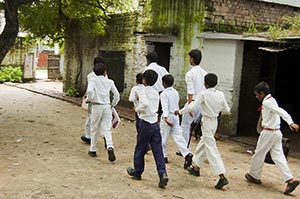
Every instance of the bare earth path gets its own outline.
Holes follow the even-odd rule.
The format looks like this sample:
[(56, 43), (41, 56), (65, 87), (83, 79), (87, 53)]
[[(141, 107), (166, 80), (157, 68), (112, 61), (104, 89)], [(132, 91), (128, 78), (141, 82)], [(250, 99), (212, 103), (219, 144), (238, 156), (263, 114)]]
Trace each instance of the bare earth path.
[[(61, 199), (136, 198), (202, 198), (211, 199), (218, 198), (233, 199), (237, 198), (250, 199), (263, 199), (300, 198), (300, 189), (295, 190), (292, 195), (286, 196), (282, 194), (285, 185), (276, 167), (272, 165), (265, 165), (263, 175), (263, 185), (255, 185), (247, 183), (243, 176), (248, 170), (251, 156), (245, 151), (250, 147), (227, 140), (219, 140), (218, 145), (224, 161), (229, 181), (229, 185), (222, 190), (216, 190), (214, 186), (218, 179), (213, 176), (208, 164), (201, 171), (201, 177), (190, 176), (183, 168), (183, 159), (175, 154), (177, 150), (171, 137), (169, 141), (169, 163), (167, 169), (170, 181), (166, 189), (158, 189), (158, 179), (153, 158), (151, 152), (146, 155), (146, 170), (142, 177), (142, 181), (137, 181), (130, 179), (126, 172), (126, 168), (133, 165), (132, 161), (136, 135), (134, 123), (124, 119), (118, 129), (113, 131), (113, 137), (117, 159), (114, 163), (110, 163), (107, 158), (107, 153), (103, 146), (101, 138), (98, 143), (97, 158), (92, 158), (87, 155), (88, 147), (80, 139), (87, 113), (79, 107), (70, 103), (6, 85), (0, 84), (0, 198), (11, 199), (46, 199), (50, 198)], [(295, 158), (289, 158), (289, 165), (295, 177), (299, 177), (300, 166), (300, 160)], [(192, 142), (192, 149), (195, 149), (196, 141)]]

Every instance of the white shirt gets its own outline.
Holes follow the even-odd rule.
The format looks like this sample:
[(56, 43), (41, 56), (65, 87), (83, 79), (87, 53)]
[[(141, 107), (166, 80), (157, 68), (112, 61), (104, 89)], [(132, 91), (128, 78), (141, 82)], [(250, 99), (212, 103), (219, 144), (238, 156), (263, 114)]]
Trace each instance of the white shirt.
[(168, 87), (163, 90), (163, 91), (160, 95), (161, 104), (162, 106), (162, 110), (163, 112), (162, 117), (164, 117), (164, 118), (169, 116), (169, 114), (174, 114), (176, 110), (180, 109), (179, 108), (179, 95), (177, 90), (176, 90), (172, 87)]
[(145, 86), (141, 91), (139, 97), (139, 103), (135, 110), (138, 114), (139, 118), (148, 122), (152, 124), (156, 122), (157, 122), (157, 113), (159, 102), (159, 95), (158, 93), (153, 87), (149, 86)]
[(200, 93), (197, 98), (188, 105), (180, 110), (179, 111), (180, 114), (190, 112), (200, 107), (202, 111), (200, 115), (208, 117), (210, 118), (214, 118), (218, 117), (219, 113), (224, 110), (225, 111), (229, 113), (230, 109), (225, 98), (225, 96), (223, 92), (219, 91), (214, 88), (208, 88)]
[(139, 94), (144, 87), (144, 85), (143, 84), (139, 84), (137, 85), (132, 87), (131, 92), (130, 90), (129, 100), (131, 103), (132, 101), (135, 107), (138, 106), (139, 101), (138, 100)]
[(262, 127), (266, 128), (275, 129), (279, 129), (281, 121), (280, 122), (280, 118), (281, 116), (283, 120), (287, 122), (288, 125), (290, 125), (293, 123), (294, 123), (290, 115), (283, 109), (279, 107), (276, 100), (269, 94), (270, 95), (265, 96), (265, 97), (262, 102)]
[(153, 86), (153, 88), (159, 92), (160, 92), (165, 89), (164, 88), (162, 84), (162, 77), (167, 74), (169, 74), (169, 72), (164, 67), (159, 65), (155, 62), (153, 62), (149, 64), (144, 70), (144, 72), (149, 69), (153, 70), (158, 74), (158, 78), (156, 82)]
[(87, 92), (87, 100), (91, 102), (103, 104), (110, 104), (110, 90), (113, 94), (112, 106), (116, 106), (118, 103), (120, 99), (120, 95), (114, 83), (114, 81), (102, 75), (94, 77), (91, 77), (88, 82)]
[(187, 94), (192, 94), (193, 96), (193, 100), (195, 100), (200, 92), (206, 89), (204, 85), (204, 77), (207, 73), (204, 69), (199, 66), (201, 65), (197, 65), (195, 66), (194, 66), (187, 72), (185, 76), (185, 80), (187, 85)]

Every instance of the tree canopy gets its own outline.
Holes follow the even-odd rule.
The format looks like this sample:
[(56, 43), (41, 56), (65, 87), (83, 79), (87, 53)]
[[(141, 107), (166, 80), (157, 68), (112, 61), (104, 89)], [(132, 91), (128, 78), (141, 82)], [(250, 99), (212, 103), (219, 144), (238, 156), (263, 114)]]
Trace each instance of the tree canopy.
[(6, 24), (4, 29), (0, 36), (0, 64), (7, 53), (14, 43), (19, 31), (19, 23), (22, 31), (27, 32), (31, 38), (36, 38), (47, 39), (50, 44), (54, 42), (63, 41), (65, 35), (65, 31), (67, 27), (73, 24), (72, 22), (77, 21), (84, 27), (85, 31), (100, 34), (104, 34), (106, 23), (106, 21), (111, 13), (122, 12), (128, 10), (132, 4), (133, 0), (4, 0), (0, 1), (0, 9), (5, 10), (5, 16)]

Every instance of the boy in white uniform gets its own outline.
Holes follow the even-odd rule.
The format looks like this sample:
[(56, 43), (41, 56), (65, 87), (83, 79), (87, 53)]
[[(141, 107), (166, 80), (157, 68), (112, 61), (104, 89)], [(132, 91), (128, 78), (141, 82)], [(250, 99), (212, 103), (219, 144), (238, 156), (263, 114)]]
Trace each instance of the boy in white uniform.
[[(91, 138), (90, 140), (91, 134), (91, 119), (90, 115), (91, 111), (91, 105), (87, 100), (88, 106), (88, 114), (85, 125), (85, 135), (83, 135), (81, 136), (81, 140), (87, 144), (89, 144), (90, 146)], [(92, 78), (94, 78), (98, 76), (92, 70), (87, 76), (87, 83)], [(95, 57), (93, 63), (94, 65), (98, 63), (103, 63), (104, 65), (104, 60), (100, 57)], [(102, 135), (102, 136), (104, 140), (104, 146), (106, 150), (106, 141), (104, 136)], [(100, 132), (102, 133), (102, 131)]]
[(173, 88), (174, 78), (170, 73), (162, 77), (162, 81), (164, 88), (160, 96), (161, 103), (162, 107), (162, 112), (160, 125), (162, 137), (162, 144), (164, 156), (165, 163), (168, 163), (167, 152), (167, 145), (169, 134), (171, 134), (181, 153), (185, 157), (184, 168), (185, 169), (191, 165), (193, 155), (190, 151), (184, 138), (183, 139), (182, 130), (179, 121), (179, 117), (175, 115), (175, 111), (179, 109), (179, 95), (177, 90)]
[[(132, 87), (130, 92), (129, 99), (130, 102), (133, 102), (134, 108), (138, 106), (139, 100), (139, 94), (144, 87), (142, 80), (142, 77), (143, 73), (138, 73), (136, 76), (136, 83), (137, 85)], [(136, 125), (136, 129), (138, 132), (138, 128), (140, 119), (137, 112), (135, 112)]]
[(251, 162), (250, 169), (249, 173), (246, 173), (245, 178), (250, 182), (257, 184), (261, 184), (261, 180), (262, 170), (266, 154), (270, 151), (272, 159), (276, 165), (279, 169), (282, 175), (284, 180), (287, 185), (284, 194), (288, 194), (295, 190), (295, 189), (299, 184), (299, 180), (294, 180), (283, 152), (282, 145), (282, 134), (280, 130), (280, 117), (288, 124), (291, 130), (296, 132), (299, 130), (299, 126), (294, 123), (290, 115), (283, 109), (279, 107), (275, 99), (271, 96), (270, 91), (269, 85), (265, 82), (261, 82), (254, 87), (255, 96), (259, 102), (262, 102), (261, 116), (262, 118), (261, 125), (263, 129), (260, 133), (254, 155), (252, 157)]
[[(192, 66), (192, 68), (187, 72), (185, 76), (185, 80), (187, 87), (187, 101), (185, 105), (186, 106), (196, 99), (200, 92), (204, 90), (205, 89), (204, 84), (204, 77), (207, 73), (200, 65), (200, 63), (202, 59), (202, 54), (200, 50), (198, 49), (194, 49), (189, 52), (190, 57), (189, 61)], [(200, 115), (200, 111), (199, 107), (198, 107), (193, 110), (193, 112), (188, 112), (184, 114), (183, 113), (181, 125), (183, 133), (183, 137), (185, 138), (187, 144), (189, 144), (190, 138), (190, 127), (192, 122), (197, 119)], [(175, 154), (180, 155), (180, 152)]]
[(140, 180), (145, 168), (145, 161), (144, 157), (147, 151), (147, 148), (150, 142), (152, 151), (155, 161), (157, 170), (159, 177), (159, 188), (165, 188), (169, 180), (167, 175), (162, 149), (162, 140), (161, 136), (160, 129), (157, 119), (157, 110), (159, 102), (159, 95), (157, 91), (152, 87), (155, 83), (158, 76), (156, 72), (150, 69), (143, 72), (143, 83), (145, 87), (142, 91), (139, 96), (139, 103), (135, 110), (139, 115), (140, 119), (139, 126), (134, 154), (134, 168), (128, 167), (127, 172), (133, 179)]
[[(106, 141), (109, 161), (115, 161), (116, 158), (114, 152), (114, 148), (112, 138), (112, 134), (111, 130), (112, 124), (112, 115), (111, 106), (116, 106), (120, 99), (120, 95), (115, 85), (113, 80), (106, 78), (106, 69), (104, 64), (99, 63), (94, 66), (93, 70), (98, 77), (91, 78), (88, 84), (87, 91), (87, 99), (91, 104), (91, 140), (90, 149), (88, 153), (91, 157), (96, 157), (96, 147), (98, 135), (98, 130), (100, 126), (100, 130), (101, 129)], [(114, 93), (113, 94), (113, 99), (110, 105), (110, 92)]]
[(218, 119), (219, 113), (223, 110), (229, 113), (230, 109), (225, 98), (223, 92), (219, 91), (214, 88), (217, 84), (217, 76), (212, 73), (208, 73), (204, 78), (204, 82), (206, 89), (199, 94), (197, 98), (186, 107), (175, 112), (181, 114), (189, 112), (200, 107), (202, 116), (201, 123), (202, 135), (194, 153), (193, 160), (193, 166), (188, 168), (189, 173), (198, 177), (200, 174), (199, 170), (204, 166), (204, 162), (207, 158), (210, 166), (215, 176), (219, 175), (220, 178), (218, 182), (215, 186), (216, 189), (221, 189), (228, 184), (228, 179), (224, 176), (225, 168), (221, 156), (217, 147), (215, 138), (214, 136), (216, 132), (218, 124)]

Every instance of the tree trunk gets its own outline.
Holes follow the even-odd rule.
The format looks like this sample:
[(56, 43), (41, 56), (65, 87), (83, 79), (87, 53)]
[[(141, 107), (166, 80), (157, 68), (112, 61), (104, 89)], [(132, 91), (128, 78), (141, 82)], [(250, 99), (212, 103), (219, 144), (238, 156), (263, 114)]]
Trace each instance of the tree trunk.
[(3, 31), (0, 36), (0, 65), (11, 47), (13, 46), (16, 39), (19, 31), (18, 10), (19, 6), (23, 4), (30, 3), (34, 2), (36, 0), (6, 0), (5, 3), (5, 17), (6, 23)]
[(8, 52), (9, 50), (13, 45), (18, 34), (19, 29), (18, 14), (18, 2), (16, 1), (7, 0), (6, 2), (5, 0), (5, 15), (6, 23), (3, 31), (1, 35), (0, 36), (0, 64)]

